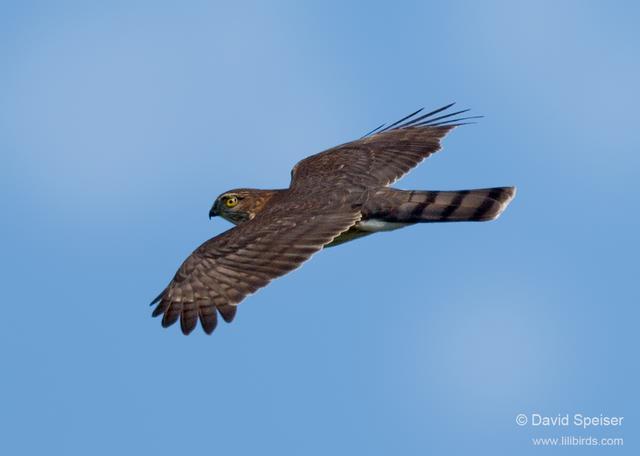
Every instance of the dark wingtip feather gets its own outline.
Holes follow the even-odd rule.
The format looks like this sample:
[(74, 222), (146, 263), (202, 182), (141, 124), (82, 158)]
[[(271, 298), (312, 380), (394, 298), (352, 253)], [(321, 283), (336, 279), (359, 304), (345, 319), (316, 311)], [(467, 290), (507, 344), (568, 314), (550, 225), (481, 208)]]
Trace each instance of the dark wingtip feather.
[(162, 299), (152, 313), (152, 317), (157, 317), (162, 314), (166, 311), (170, 304), (168, 300)]
[(172, 325), (178, 321), (180, 314), (179, 312), (171, 311), (173, 310), (169, 309), (164, 313), (163, 318), (161, 323), (162, 327), (166, 328)]
[(188, 335), (190, 333), (196, 328), (198, 320), (198, 304), (195, 302), (183, 302), (183, 307), (180, 318), (180, 324), (183, 335)]
[(471, 122), (459, 123), (462, 121), (466, 120), (479, 119), (485, 117), (483, 116), (467, 116), (469, 117), (465, 117), (459, 118), (446, 120), (446, 121), (428, 124), (425, 126), (440, 126), (449, 125), (458, 126), (468, 124), (473, 124), (478, 122)]
[(421, 112), (425, 109), (424, 108), (420, 108), (414, 112), (393, 123), (382, 130), (381, 130), (377, 133), (380, 133), (388, 130), (391, 129), (397, 125), (412, 117)]
[(233, 320), (236, 314), (237, 310), (237, 306), (229, 305), (223, 305), (217, 307), (218, 311), (221, 315), (226, 323), (231, 323)]
[(150, 306), (152, 306), (157, 303), (161, 300), (166, 290), (165, 288), (150, 304)]
[[(434, 118), (430, 118), (416, 123), (412, 123), (414, 127), (415, 126), (422, 126), (433, 125), (436, 121), (454, 116), (464, 113), (469, 111), (469, 109), (465, 109), (463, 110), (457, 111), (440, 116)], [(416, 121), (419, 119), (415, 119)]]
[(363, 138), (369, 136), (373, 134), (386, 125), (385, 123), (384, 123), (370, 131), (361, 137)]
[(205, 333), (209, 335), (213, 333), (217, 325), (217, 313), (213, 304), (208, 306), (201, 306), (199, 310), (199, 318), (203, 329)]
[(429, 123), (444, 118), (456, 115), (468, 111), (468, 109), (449, 114), (435, 118), (428, 119), (436, 114), (444, 111), (450, 108), (457, 103), (453, 102), (418, 117), (414, 117), (425, 109), (423, 107), (393, 123), (385, 127), (386, 124), (382, 124), (361, 137), (361, 138), (389, 131), (397, 130), (413, 126), (425, 126)]
[(395, 128), (399, 129), (411, 126), (415, 124), (436, 114), (446, 110), (453, 106), (456, 103), (454, 102), (447, 105), (429, 112), (402, 124)]
[(182, 324), (182, 320), (183, 321), (181, 318), (181, 330), (183, 334), (183, 335), (187, 336), (188, 335), (192, 332), (195, 327), (195, 325), (190, 325)]
[(162, 314), (163, 313), (163, 309), (162, 311), (161, 306), (159, 306), (155, 308), (152, 313), (152, 317), (155, 318)]

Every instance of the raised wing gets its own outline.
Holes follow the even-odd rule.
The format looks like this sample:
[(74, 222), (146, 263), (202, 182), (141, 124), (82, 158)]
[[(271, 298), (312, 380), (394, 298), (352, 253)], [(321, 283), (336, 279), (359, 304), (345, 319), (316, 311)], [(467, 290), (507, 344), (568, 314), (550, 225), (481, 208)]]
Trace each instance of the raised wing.
[(361, 213), (348, 207), (342, 211), (340, 206), (331, 210), (311, 207), (297, 208), (293, 197), (281, 202), (271, 210), (266, 210), (254, 218), (207, 241), (195, 250), (183, 263), (168, 286), (152, 303), (157, 305), (153, 312), (154, 317), (163, 314), (162, 324), (165, 328), (180, 319), (182, 332), (187, 335), (194, 329), (199, 319), (206, 334), (212, 333), (217, 324), (217, 311), (228, 323), (234, 318), (237, 304), (248, 295), (265, 286), (273, 279), (281, 276), (298, 267), (324, 246), (359, 220)]
[(309, 157), (299, 162), (292, 170), (291, 189), (307, 188), (350, 187), (372, 188), (389, 185), (405, 174), (427, 157), (440, 149), (440, 141), (450, 130), (470, 119), (474, 119), (481, 116), (463, 117), (454, 117), (468, 111), (464, 110), (448, 113), (443, 113), (454, 104), (450, 104), (426, 114), (419, 115), (422, 110), (417, 111), (385, 128), (379, 127), (358, 140), (341, 145)]

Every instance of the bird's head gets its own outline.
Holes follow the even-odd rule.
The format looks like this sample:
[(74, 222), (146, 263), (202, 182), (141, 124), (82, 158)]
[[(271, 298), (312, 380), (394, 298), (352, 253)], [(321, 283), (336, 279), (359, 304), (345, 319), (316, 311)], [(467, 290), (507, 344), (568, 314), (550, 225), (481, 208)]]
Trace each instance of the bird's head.
[(243, 189), (236, 189), (225, 192), (218, 196), (213, 204), (209, 213), (209, 217), (219, 216), (236, 225), (245, 221), (253, 219), (264, 207), (265, 205), (277, 191), (271, 190)]

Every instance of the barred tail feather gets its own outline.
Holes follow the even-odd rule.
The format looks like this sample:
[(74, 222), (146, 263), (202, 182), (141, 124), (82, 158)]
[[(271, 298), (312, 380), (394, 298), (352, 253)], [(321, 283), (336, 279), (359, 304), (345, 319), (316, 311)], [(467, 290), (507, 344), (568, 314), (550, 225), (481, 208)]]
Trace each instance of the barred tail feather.
[(453, 191), (402, 191), (405, 200), (389, 214), (395, 221), (406, 223), (467, 221), (486, 221), (496, 219), (506, 208), (515, 195), (516, 187), (497, 187), (494, 188)]

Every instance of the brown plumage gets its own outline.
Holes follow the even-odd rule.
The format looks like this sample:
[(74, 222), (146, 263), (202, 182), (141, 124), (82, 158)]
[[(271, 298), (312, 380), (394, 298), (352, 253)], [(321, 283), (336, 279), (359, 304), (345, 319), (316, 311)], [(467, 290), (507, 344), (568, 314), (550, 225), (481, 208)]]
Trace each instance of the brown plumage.
[(162, 325), (166, 327), (180, 319), (182, 333), (189, 334), (200, 321), (205, 332), (211, 334), (217, 325), (217, 312), (227, 322), (233, 321), (237, 305), (248, 295), (299, 266), (323, 247), (337, 245), (379, 231), (386, 231), (421, 222), (468, 221), (493, 220), (504, 210), (515, 194), (515, 187), (454, 191), (404, 191), (387, 187), (440, 148), (440, 141), (453, 128), (474, 117), (451, 118), (466, 111), (437, 115), (453, 105), (449, 105), (419, 117), (420, 110), (385, 128), (379, 128), (358, 140), (338, 146), (300, 161), (292, 170), (290, 188), (277, 190), (235, 189), (220, 195), (211, 207), (210, 216), (220, 216), (234, 223), (235, 227), (207, 241), (195, 250), (183, 263), (168, 286), (151, 304), (157, 304), (152, 316), (162, 315)]

